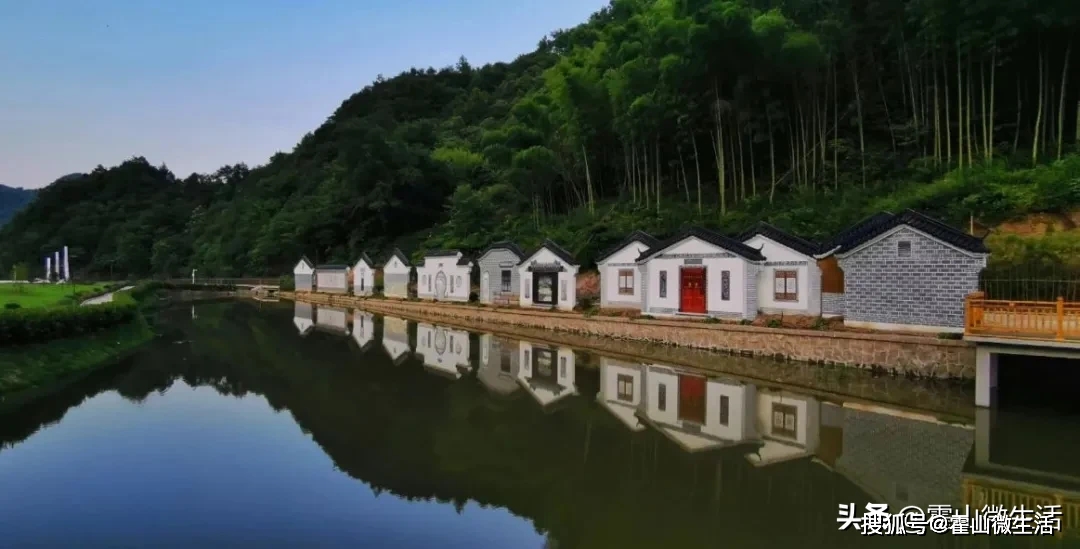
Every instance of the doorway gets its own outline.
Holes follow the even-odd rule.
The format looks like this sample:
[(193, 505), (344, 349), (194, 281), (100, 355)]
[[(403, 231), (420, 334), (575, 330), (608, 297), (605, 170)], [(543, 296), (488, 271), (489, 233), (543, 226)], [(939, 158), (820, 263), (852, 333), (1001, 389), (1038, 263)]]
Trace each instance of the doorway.
[(533, 278), (533, 300), (534, 304), (553, 305), (557, 303), (558, 294), (557, 289), (557, 281), (558, 273), (534, 273)]
[(689, 421), (701, 424), (705, 424), (706, 406), (706, 378), (698, 376), (692, 376), (680, 375), (679, 380), (678, 413), (678, 418), (683, 421)]
[(707, 313), (706, 300), (706, 267), (682, 267), (680, 271), (680, 312), (687, 313), (703, 314)]

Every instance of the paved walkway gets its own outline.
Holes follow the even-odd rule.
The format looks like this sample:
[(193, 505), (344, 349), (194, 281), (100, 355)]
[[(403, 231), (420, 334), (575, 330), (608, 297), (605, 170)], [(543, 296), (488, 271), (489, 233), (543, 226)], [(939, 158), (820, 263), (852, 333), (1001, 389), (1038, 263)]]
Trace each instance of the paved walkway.
[(118, 292), (128, 291), (134, 288), (134, 286), (127, 286), (120, 289), (115, 292), (111, 292), (100, 296), (89, 299), (81, 303), (82, 306), (102, 304), (112, 302), (114, 294)]

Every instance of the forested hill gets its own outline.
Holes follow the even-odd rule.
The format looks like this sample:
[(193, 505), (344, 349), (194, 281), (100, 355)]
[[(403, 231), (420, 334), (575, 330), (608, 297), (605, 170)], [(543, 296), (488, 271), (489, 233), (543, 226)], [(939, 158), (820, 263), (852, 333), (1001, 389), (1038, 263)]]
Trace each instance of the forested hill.
[(1080, 138), (1080, 85), (1073, 53), (1080, 1), (1061, 0), (617, 0), (584, 23), (541, 39), (536, 50), (509, 63), (416, 70), (376, 81), (345, 101), (324, 124), (261, 167), (228, 166), (214, 174), (179, 178), (140, 159), (53, 185), (0, 232), (0, 264), (31, 262), (60, 241), (78, 243), (72, 259), (96, 273), (179, 273), (193, 267), (212, 275), (284, 273), (302, 253), (319, 261), (352, 261), (362, 249), (377, 254), (396, 244), (411, 252), (426, 246), (476, 248), (506, 237), (528, 246), (549, 235), (586, 260), (634, 227), (662, 235), (692, 221), (733, 232), (762, 217), (810, 237), (820, 237), (877, 209), (917, 207), (964, 225), (973, 217), (989, 223), (1027, 212), (1063, 210), (1080, 204), (1080, 160), (1072, 155)]
[(0, 184), (0, 226), (3, 226), (20, 209), (33, 199), (35, 192), (32, 190), (11, 187)]

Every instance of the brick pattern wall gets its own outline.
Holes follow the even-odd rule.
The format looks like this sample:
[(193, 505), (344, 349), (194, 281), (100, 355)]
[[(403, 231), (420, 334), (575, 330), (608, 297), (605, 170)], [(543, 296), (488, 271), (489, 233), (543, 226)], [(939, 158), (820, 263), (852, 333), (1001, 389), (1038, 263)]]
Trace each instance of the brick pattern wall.
[(297, 291), (303, 291), (310, 292), (313, 288), (313, 275), (309, 274), (297, 274), (295, 277), (295, 287)]
[(746, 262), (744, 276), (744, 296), (745, 302), (741, 319), (752, 320), (757, 317), (759, 309), (758, 290), (759, 286), (758, 281), (758, 277), (761, 270), (760, 266)]
[(876, 493), (869, 494), (875, 499), (879, 497), (893, 509), (914, 504), (925, 509), (930, 504), (962, 505), (961, 472), (974, 443), (974, 432), (969, 429), (891, 416), (853, 409), (844, 409), (842, 455), (837, 459), (836, 468)]
[(844, 311), (845, 295), (842, 293), (821, 293), (821, 310), (822, 314), (843, 315)]
[[(480, 295), (481, 302), (488, 303), (504, 303), (508, 304), (517, 303), (519, 299), (518, 289), (520, 285), (520, 279), (517, 267), (501, 267), (500, 265), (506, 263), (517, 264), (519, 260), (511, 251), (500, 249), (493, 249), (479, 261), (479, 267), (482, 278), (484, 272), (488, 274), (490, 293), (490, 299), (486, 300)], [(502, 272), (505, 268), (511, 271), (511, 287), (509, 291), (502, 291)]]
[(820, 268), (816, 262), (809, 262), (808, 267), (809, 288), (808, 289), (808, 313), (812, 316), (817, 316), (821, 314), (821, 297), (822, 273)]
[[(905, 227), (850, 256), (838, 259), (845, 274), (844, 317), (850, 321), (960, 328), (964, 321), (964, 300), (966, 295), (977, 289), (979, 272), (985, 267), (985, 258), (974, 258)], [(911, 242), (910, 257), (898, 257), (898, 244), (901, 240)]]

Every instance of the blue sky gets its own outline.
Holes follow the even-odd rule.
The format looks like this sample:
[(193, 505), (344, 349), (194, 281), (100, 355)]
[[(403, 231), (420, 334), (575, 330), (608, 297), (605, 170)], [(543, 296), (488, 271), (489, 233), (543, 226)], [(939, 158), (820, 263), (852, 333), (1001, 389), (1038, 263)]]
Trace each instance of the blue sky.
[(316, 128), (349, 96), (381, 74), (390, 77), (410, 67), (448, 66), (464, 54), (474, 65), (509, 60), (532, 49), (551, 30), (573, 26), (608, 2), (601, 0), (99, 0), (0, 0), (0, 183), (37, 189), (68, 173), (89, 171), (99, 164), (111, 166), (138, 154), (155, 164), (165, 163), (180, 177), (241, 161), (253, 166), (264, 163), (274, 152), (291, 150), (303, 134)]

